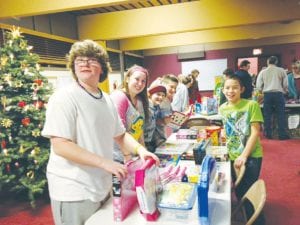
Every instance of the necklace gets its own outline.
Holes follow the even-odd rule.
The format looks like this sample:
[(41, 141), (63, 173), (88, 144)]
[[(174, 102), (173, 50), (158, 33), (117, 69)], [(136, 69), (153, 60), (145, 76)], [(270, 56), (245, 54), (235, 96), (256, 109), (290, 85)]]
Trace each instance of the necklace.
[(87, 93), (92, 97), (95, 99), (101, 99), (103, 95), (102, 90), (97, 87), (97, 88), (99, 92), (98, 94), (100, 95), (98, 96), (99, 95), (96, 96), (88, 91), (87, 89), (78, 82), (77, 82), (80, 87)]

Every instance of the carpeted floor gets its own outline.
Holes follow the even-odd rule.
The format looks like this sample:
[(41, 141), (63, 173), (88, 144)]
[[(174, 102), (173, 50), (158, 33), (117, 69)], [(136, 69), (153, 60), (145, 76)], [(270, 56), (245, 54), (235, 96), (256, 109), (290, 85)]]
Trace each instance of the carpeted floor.
[(264, 157), (261, 177), (265, 180), (267, 189), (267, 201), (264, 209), (267, 225), (296, 225), (300, 224), (300, 215), (299, 211), (300, 207), (300, 140), (288, 140), (284, 141), (263, 139), (262, 142), (264, 149)]
[[(261, 177), (265, 180), (267, 188), (267, 201), (264, 210), (266, 221), (266, 225), (296, 225), (300, 224), (300, 215), (299, 211), (300, 207), (300, 140), (290, 140), (284, 141), (262, 139), (262, 143), (264, 148), (264, 157)], [(32, 210), (29, 204), (19, 202), (10, 200), (3, 201), (3, 198), (0, 203), (0, 225), (54, 225), (48, 199), (42, 199), (37, 202), (37, 206), (35, 210)]]

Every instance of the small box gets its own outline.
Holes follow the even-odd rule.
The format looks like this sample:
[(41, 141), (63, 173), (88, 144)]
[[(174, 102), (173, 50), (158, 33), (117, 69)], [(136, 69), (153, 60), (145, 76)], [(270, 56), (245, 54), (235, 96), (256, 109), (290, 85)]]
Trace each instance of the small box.
[(198, 130), (196, 129), (179, 129), (177, 133), (176, 134), (176, 139), (197, 139), (198, 137)]
[(209, 115), (218, 114), (218, 103), (216, 98), (203, 97), (202, 102), (201, 114), (205, 115)]
[(159, 197), (159, 201), (158, 206), (159, 210), (161, 213), (161, 220), (175, 220), (184, 221), (188, 220), (191, 214), (191, 210), (193, 207), (196, 197), (196, 185), (191, 183), (181, 182), (172, 182), (165, 185), (162, 192)]

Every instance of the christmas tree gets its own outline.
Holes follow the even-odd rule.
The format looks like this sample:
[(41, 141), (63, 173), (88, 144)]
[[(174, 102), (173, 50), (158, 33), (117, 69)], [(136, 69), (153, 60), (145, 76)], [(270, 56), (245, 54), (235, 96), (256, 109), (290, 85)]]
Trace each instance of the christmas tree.
[(18, 28), (13, 27), (10, 31), (6, 31), (4, 42), (0, 49), (0, 96), (1, 100), (0, 109), (0, 191), (5, 193), (9, 192), (27, 194), (32, 205), (34, 207), (36, 195), (43, 193), (47, 186), (45, 171), (49, 155), (49, 151), (50, 147), (49, 140), (41, 136), (41, 132), (45, 118), (45, 106), (50, 94), (52, 93), (52, 89), (47, 79), (40, 72), (39, 59), (38, 55), (31, 53), (32, 46), (29, 46)]

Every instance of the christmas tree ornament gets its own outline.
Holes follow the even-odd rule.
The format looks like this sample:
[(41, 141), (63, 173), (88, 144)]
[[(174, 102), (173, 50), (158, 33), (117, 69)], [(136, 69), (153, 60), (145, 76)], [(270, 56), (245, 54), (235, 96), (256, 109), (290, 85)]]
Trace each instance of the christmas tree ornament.
[(25, 112), (29, 110), (30, 106), (29, 105), (25, 105), (24, 108), (24, 110)]
[(32, 136), (35, 137), (39, 137), (41, 135), (41, 131), (38, 129), (36, 129), (32, 131)]
[(22, 81), (18, 80), (19, 81), (16, 81), (14, 85), (15, 85), (15, 87), (19, 88), (23, 86), (23, 85)]
[(42, 86), (43, 82), (41, 79), (35, 79), (34, 82), (36, 84), (39, 86)]
[(39, 147), (34, 147), (34, 150), (36, 155), (40, 154), (40, 150), (41, 151)]
[(28, 46), (27, 49), (29, 51), (31, 51), (33, 48), (33, 46)]
[(37, 155), (36, 154), (35, 150), (33, 149), (30, 154), (33, 156)]
[(28, 70), (28, 65), (26, 61), (25, 60), (21, 62), (21, 69), (24, 70), (25, 70), (26, 67)]
[(1, 143), (1, 148), (4, 149), (6, 148), (7, 142), (4, 140), (2, 140)]
[(28, 126), (30, 123), (30, 118), (28, 117), (26, 117), (22, 119), (22, 123), (24, 126)]
[(40, 71), (40, 66), (37, 62), (36, 67), (37, 71)]
[(16, 168), (19, 168), (20, 164), (18, 162), (14, 162), (16, 163), (14, 164)]
[(10, 87), (11, 85), (12, 87), (12, 80), (11, 82), (12, 78), (11, 74), (4, 74), (4, 81), (6, 81)]
[(14, 54), (10, 53), (12, 54), (9, 54), (9, 57), (12, 61), (14, 58)]
[(7, 62), (9, 58), (7, 56), (3, 56), (0, 58), (0, 62), (1, 66), (6, 66)]
[(21, 40), (20, 43), (20, 45), (19, 45), (21, 49), (25, 49), (27, 47), (27, 43), (23, 40)]
[(35, 108), (38, 109), (42, 108), (43, 106), (43, 102), (38, 100), (39, 101), (35, 101), (34, 104)]
[(11, 127), (11, 126), (13, 123), (13, 121), (9, 119), (2, 119), (1, 124), (3, 127), (7, 128)]
[(28, 177), (31, 179), (35, 178), (34, 177), (34, 172), (32, 170), (26, 173), (27, 178)]
[(24, 147), (21, 143), (19, 150), (19, 151), (22, 155), (25, 151)]
[(17, 29), (14, 25), (13, 28), (11, 30), (11, 34), (13, 39), (16, 39), (22, 36), (21, 35), (20, 29), (18, 26)]
[(39, 84), (34, 82), (32, 85), (32, 89), (35, 91), (37, 91), (39, 88)]
[(6, 96), (2, 96), (1, 99), (1, 103), (4, 109), (5, 109), (7, 102), (7, 97)]
[(6, 157), (8, 154), (8, 150), (7, 149), (3, 149), (3, 153)]
[(18, 105), (20, 108), (24, 108), (26, 106), (26, 102), (24, 101), (20, 101), (18, 104)]

